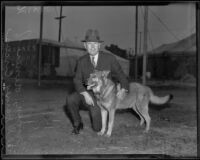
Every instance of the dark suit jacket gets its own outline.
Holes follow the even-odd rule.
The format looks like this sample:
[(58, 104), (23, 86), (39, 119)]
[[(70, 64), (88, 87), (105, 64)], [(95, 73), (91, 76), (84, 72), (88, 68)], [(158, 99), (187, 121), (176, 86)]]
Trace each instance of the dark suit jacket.
[(77, 64), (76, 69), (74, 80), (75, 87), (76, 91), (80, 93), (84, 91), (86, 91), (86, 87), (87, 81), (90, 75), (90, 73), (94, 72), (95, 69), (101, 71), (105, 70), (109, 70), (110, 71), (110, 75), (109, 73), (108, 78), (110, 78), (115, 81), (118, 80), (119, 83), (121, 84), (122, 88), (129, 89), (129, 85), (128, 80), (121, 67), (116, 58), (112, 55), (104, 52), (100, 52), (99, 55), (97, 64), (96, 68), (94, 68), (91, 62), (89, 54), (85, 55), (80, 58), (79, 59)]

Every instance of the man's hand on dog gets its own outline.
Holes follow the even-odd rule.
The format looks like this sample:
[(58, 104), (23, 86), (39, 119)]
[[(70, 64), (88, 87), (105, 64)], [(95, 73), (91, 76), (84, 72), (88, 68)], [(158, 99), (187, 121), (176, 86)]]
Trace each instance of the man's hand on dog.
[(124, 88), (120, 89), (117, 93), (117, 98), (121, 100), (123, 100), (125, 97), (127, 93), (125, 89)]
[(94, 102), (92, 98), (89, 94), (89, 93), (85, 91), (86, 92), (79, 93), (82, 94), (84, 96), (85, 100), (88, 105), (94, 106)]

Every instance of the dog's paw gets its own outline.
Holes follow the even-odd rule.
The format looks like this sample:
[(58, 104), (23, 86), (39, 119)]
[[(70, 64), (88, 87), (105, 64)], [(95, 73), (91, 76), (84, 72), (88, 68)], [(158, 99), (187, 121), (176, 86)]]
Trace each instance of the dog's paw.
[(112, 135), (105, 134), (105, 137), (109, 137), (108, 138)]
[(102, 131), (98, 132), (97, 131), (97, 135), (101, 136), (105, 133)]
[(142, 132), (145, 134), (146, 134), (150, 131), (146, 129)]
[(110, 137), (111, 135), (111, 133), (106, 133), (105, 135), (106, 137)]

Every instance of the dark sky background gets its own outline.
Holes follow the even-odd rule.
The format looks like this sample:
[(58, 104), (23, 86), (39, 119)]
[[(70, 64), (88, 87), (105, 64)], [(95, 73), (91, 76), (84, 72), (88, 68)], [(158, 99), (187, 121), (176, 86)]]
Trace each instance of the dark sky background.
[[(81, 40), (84, 39), (85, 33), (87, 29), (92, 28), (99, 30), (101, 39), (104, 40), (103, 46), (113, 44), (118, 45), (120, 48), (125, 49), (134, 48), (135, 44), (135, 7), (133, 6), (63, 6), (63, 15), (67, 17), (63, 19), (62, 28), (62, 40), (63, 42), (66, 38), (70, 40), (81, 44)], [(177, 41), (190, 35), (195, 32), (196, 28), (195, 3), (187, 3), (185, 4), (180, 3), (176, 4), (172, 4), (165, 6), (149, 6), (148, 19), (148, 51), (163, 44)], [(39, 38), (40, 14), (40, 7), (29, 6), (31, 7), (15, 6), (17, 7), (6, 7), (6, 22), (5, 24), (7, 41), (35, 38)], [(58, 40), (58, 20), (53, 19), (59, 15), (60, 11), (60, 7), (44, 7), (43, 37), (44, 38), (54, 40)], [(141, 37), (143, 38), (144, 25), (143, 27), (144, 19), (144, 6), (139, 7), (139, 15), (138, 28), (139, 32), (142, 32)], [(138, 37), (138, 43), (140, 38)]]

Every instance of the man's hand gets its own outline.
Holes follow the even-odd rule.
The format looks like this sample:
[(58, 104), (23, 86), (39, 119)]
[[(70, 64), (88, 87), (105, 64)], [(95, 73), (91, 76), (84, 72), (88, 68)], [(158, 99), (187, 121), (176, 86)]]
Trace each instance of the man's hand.
[(123, 88), (119, 90), (117, 94), (117, 98), (121, 100), (123, 100), (125, 97), (127, 93), (127, 91)]
[(92, 98), (89, 94), (89, 93), (85, 91), (80, 93), (81, 94), (84, 96), (85, 100), (88, 105), (94, 106), (94, 102)]

